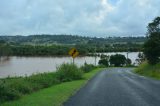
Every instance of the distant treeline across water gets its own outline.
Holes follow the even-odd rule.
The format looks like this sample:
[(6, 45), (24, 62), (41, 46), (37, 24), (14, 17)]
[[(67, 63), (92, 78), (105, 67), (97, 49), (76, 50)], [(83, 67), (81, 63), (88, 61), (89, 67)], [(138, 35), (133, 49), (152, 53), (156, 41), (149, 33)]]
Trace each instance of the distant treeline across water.
[(61, 56), (68, 55), (68, 51), (72, 48), (74, 47), (75, 48), (79, 51), (80, 55), (88, 55), (89, 53), (102, 52), (137, 52), (142, 51), (143, 47), (142, 45), (146, 39), (145, 37), (114, 37), (102, 38), (90, 37), (86, 37), (67, 35), (33, 35), (31, 36), (0, 36), (0, 56), (10, 55), (15, 56)]

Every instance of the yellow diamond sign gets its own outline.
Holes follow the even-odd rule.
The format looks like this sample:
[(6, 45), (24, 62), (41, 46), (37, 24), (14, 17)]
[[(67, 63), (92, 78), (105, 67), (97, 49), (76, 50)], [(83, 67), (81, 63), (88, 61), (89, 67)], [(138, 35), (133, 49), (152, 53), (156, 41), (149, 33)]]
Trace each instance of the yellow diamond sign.
[(79, 54), (79, 52), (74, 48), (73, 48), (69, 51), (69, 55), (70, 55), (74, 58), (78, 56)]

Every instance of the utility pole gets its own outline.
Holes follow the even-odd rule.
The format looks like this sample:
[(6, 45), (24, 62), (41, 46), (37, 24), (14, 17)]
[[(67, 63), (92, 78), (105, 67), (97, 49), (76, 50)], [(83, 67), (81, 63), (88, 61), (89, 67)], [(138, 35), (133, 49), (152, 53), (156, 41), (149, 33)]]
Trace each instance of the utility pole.
[(129, 52), (127, 52), (127, 58), (128, 60), (128, 56)]
[(74, 61), (75, 61), (73, 57), (73, 63), (74, 65)]
[(96, 65), (96, 57), (97, 59), (96, 54), (96, 44), (95, 47), (95, 67)]
[(129, 51), (127, 51), (127, 60), (126, 64), (128, 65), (129, 64), (128, 61), (128, 57)]

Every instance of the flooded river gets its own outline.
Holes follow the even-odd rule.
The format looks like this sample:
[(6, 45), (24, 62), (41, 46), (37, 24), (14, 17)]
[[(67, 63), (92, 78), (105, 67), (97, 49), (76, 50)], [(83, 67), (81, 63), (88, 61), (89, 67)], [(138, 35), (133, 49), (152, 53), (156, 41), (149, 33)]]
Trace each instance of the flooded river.
[[(63, 63), (72, 63), (72, 58), (70, 57), (18, 57), (12, 56), (14, 57), (9, 57), (4, 59), (0, 59), (0, 78), (4, 78), (10, 76), (21, 76), (30, 75), (38, 73), (49, 72), (56, 71), (56, 67)], [(75, 64), (77, 64), (79, 66), (83, 65), (85, 62), (89, 64), (95, 64), (95, 57), (92, 57), (87, 56), (83, 57), (77, 57), (75, 60)], [(133, 53), (129, 53), (128, 56), (132, 61), (132, 63), (134, 63), (136, 58), (137, 58), (138, 52), (131, 52)], [(97, 65), (100, 58), (98, 56), (96, 59), (96, 63)], [(127, 58), (127, 54), (126, 52), (122, 52), (118, 54), (124, 54)], [(117, 53), (104, 53), (108, 55), (116, 54)]]

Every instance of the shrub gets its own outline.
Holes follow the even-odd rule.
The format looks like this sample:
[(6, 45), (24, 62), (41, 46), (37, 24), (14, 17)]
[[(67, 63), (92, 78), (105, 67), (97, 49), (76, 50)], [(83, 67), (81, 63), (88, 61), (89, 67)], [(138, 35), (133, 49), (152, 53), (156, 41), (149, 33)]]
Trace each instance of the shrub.
[[(34, 87), (36, 88), (32, 88), (34, 89), (45, 88), (55, 84), (59, 83), (57, 79), (56, 78), (56, 73), (43, 73), (41, 74), (33, 75), (25, 79), (28, 81), (36, 85), (39, 85)], [(34, 86), (33, 84), (32, 86)]]
[(102, 64), (101, 64), (96, 67), (100, 68), (106, 68), (106, 66)]
[(102, 54), (100, 57), (101, 58), (98, 63), (98, 64), (102, 66), (103, 64), (103, 66), (107, 66), (108, 67), (109, 66), (108, 59), (109, 61), (109, 56), (105, 55)]
[(86, 62), (83, 66), (82, 65), (80, 69), (84, 72), (86, 73), (91, 71), (96, 67), (92, 64), (88, 64)]
[(20, 95), (28, 94), (35, 91), (40, 90), (40, 89), (48, 87), (53, 85), (59, 83), (57, 79), (56, 78), (56, 73), (44, 73), (40, 74), (34, 75), (27, 77), (23, 78), (23, 77), (10, 78), (2, 79), (0, 81), (0, 103), (5, 102), (3, 101), (8, 101), (17, 99), (22, 96)]
[(107, 59), (102, 59), (100, 60), (99, 60), (98, 64), (100, 65), (109, 66), (108, 61)]
[(126, 63), (126, 57), (125, 56), (120, 54), (115, 54), (117, 55), (112, 55), (110, 56), (110, 60), (109, 60), (111, 65), (117, 66), (116, 67), (125, 65)]
[(141, 63), (139, 67), (135, 69), (135, 72), (142, 75), (151, 77), (155, 78), (160, 79), (160, 63), (153, 65), (150, 64), (146, 61), (145, 60), (142, 64)]
[(21, 94), (27, 94), (32, 92), (32, 88), (31, 83), (23, 79), (12, 79), (12, 80), (10, 83), (8, 80), (7, 84), (8, 82), (8, 87), (12, 89), (14, 89)]
[(4, 83), (5, 82), (0, 81), (0, 103), (4, 102), (5, 101), (18, 99), (20, 96), (19, 92), (18, 92), (14, 89), (11, 88)]
[(69, 63), (65, 64), (60, 65), (62, 66), (57, 67), (57, 74), (56, 72), (57, 76), (57, 79), (61, 82), (63, 82), (75, 80), (82, 79), (83, 73), (84, 72), (80, 70), (77, 66), (73, 64), (67, 64)]

